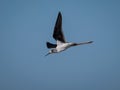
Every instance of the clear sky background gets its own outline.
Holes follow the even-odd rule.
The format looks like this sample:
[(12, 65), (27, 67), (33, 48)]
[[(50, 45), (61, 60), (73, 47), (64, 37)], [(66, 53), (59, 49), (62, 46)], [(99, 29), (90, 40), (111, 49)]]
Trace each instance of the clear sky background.
[[(0, 90), (120, 90), (120, 29), (120, 0), (0, 0)], [(59, 11), (61, 11), (63, 18), (63, 28), (65, 36), (67, 41), (73, 42), (77, 42), (93, 40), (94, 42), (93, 44), (85, 45), (71, 48), (61, 53), (57, 54), (50, 55), (46, 57), (44, 55), (50, 50), (46, 48), (46, 41), (51, 41), (49, 42), (56, 43), (52, 37), (53, 30), (56, 19)]]

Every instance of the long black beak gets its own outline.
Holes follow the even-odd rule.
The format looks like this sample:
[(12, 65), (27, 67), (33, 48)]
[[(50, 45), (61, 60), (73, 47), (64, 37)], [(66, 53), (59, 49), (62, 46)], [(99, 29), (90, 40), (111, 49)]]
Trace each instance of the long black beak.
[(48, 53), (44, 56), (47, 56), (52, 53)]

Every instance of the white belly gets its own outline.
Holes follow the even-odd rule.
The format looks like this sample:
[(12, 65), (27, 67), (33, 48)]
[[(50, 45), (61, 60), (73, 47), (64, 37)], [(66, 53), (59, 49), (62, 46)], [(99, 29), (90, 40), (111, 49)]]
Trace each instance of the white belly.
[(59, 52), (64, 51), (65, 50), (71, 46), (71, 43), (64, 43), (60, 45), (59, 44), (56, 48), (58, 53)]

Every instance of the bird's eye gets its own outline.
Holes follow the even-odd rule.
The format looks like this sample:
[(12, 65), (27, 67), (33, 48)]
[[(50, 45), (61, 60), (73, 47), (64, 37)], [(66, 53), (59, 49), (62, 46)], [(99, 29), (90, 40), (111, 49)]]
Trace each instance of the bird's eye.
[(53, 48), (51, 51), (52, 52), (54, 52)]

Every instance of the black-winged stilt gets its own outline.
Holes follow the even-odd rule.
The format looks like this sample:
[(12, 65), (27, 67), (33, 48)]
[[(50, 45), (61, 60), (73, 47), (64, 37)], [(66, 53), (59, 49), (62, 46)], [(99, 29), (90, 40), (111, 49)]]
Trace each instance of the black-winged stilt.
[(49, 42), (46, 43), (47, 47), (47, 48), (52, 49), (44, 56), (46, 56), (53, 53), (57, 53), (65, 50), (70, 47), (79, 45), (88, 44), (92, 43), (94, 41), (90, 41), (78, 43), (66, 42), (64, 36), (63, 32), (62, 31), (62, 16), (60, 11), (58, 14), (58, 15), (55, 25), (54, 30), (53, 37), (56, 41), (58, 43), (54, 44), (53, 44)]

